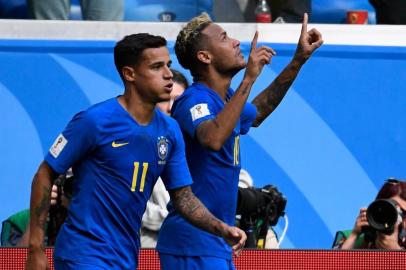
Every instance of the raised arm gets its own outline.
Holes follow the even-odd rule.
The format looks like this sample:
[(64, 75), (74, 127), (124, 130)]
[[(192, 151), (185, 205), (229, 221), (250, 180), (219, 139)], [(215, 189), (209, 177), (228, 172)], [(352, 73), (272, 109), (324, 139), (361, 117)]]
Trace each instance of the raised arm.
[(182, 217), (195, 226), (214, 235), (222, 237), (233, 249), (237, 256), (244, 246), (246, 239), (246, 233), (239, 228), (230, 226), (213, 216), (209, 211), (193, 193), (189, 185), (188, 186), (169, 191), (174, 207)]
[(51, 199), (51, 189), (53, 182), (57, 175), (48, 165), (46, 162), (42, 162), (33, 180), (31, 190), (30, 213), (30, 226), (29, 249), (26, 265), (26, 269), (49, 269), (48, 261), (44, 251), (44, 247), (45, 227)]
[(243, 108), (249, 95), (252, 86), (258, 76), (261, 72), (264, 65), (270, 63), (272, 57), (275, 53), (271, 48), (264, 46), (257, 48), (258, 31), (256, 32), (251, 44), (251, 49), (244, 77), (242, 81), (231, 99), (227, 103), (219, 114), (214, 119), (206, 121), (200, 124), (196, 130), (196, 136), (200, 144), (212, 150), (216, 151), (220, 150), (222, 146), (229, 137), (236, 125), (236, 124), (240, 117)]
[(291, 85), (297, 76), (302, 66), (310, 57), (315, 50), (321, 46), (323, 42), (321, 34), (314, 28), (309, 31), (307, 29), (308, 16), (305, 12), (302, 25), (301, 33), (296, 51), (292, 60), (269, 86), (256, 97), (252, 102), (257, 108), (257, 116), (253, 123), (254, 128), (255, 127), (259, 126), (276, 108), (282, 100)]

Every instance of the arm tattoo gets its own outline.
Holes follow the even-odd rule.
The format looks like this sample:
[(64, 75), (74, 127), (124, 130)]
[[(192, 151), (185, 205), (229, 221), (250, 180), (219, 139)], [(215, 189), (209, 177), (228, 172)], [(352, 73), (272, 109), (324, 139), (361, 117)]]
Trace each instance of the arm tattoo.
[(243, 95), (246, 95), (250, 92), (251, 88), (251, 84), (250, 86), (243, 89), (242, 92)]
[(171, 198), (175, 207), (179, 214), (187, 220), (192, 224), (199, 228), (214, 234), (220, 236), (221, 233), (218, 225), (222, 222), (209, 212), (209, 211), (193, 193), (190, 186), (170, 191)]
[(255, 98), (252, 102), (257, 108), (257, 116), (253, 123), (253, 127), (258, 127), (265, 119), (267, 117), (273, 112), (283, 99), (289, 88), (297, 76), (300, 69), (300, 66), (292, 64), (289, 64), (271, 84)]
[(40, 205), (34, 209), (35, 216), (37, 221), (36, 226), (38, 226), (41, 230), (45, 231), (45, 228), (47, 217), (50, 201), (50, 190), (47, 186), (42, 186), (42, 191), (43, 195), (40, 202)]

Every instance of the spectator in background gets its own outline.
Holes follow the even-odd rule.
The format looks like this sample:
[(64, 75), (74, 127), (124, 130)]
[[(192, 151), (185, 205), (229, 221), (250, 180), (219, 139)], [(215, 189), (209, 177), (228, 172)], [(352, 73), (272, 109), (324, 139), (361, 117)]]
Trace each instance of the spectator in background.
[(178, 96), (180, 96), (189, 85), (188, 81), (182, 73), (176, 70), (172, 69), (171, 69), (173, 76), (172, 81), (173, 79), (173, 88), (171, 93), (170, 94), (170, 100), (162, 102), (157, 103), (157, 107), (163, 112), (169, 115), (171, 114), (171, 110), (173, 103)]
[[(142, 218), (141, 231), (141, 248), (155, 248), (157, 241), (159, 231), (163, 221), (166, 217), (168, 213), (167, 204), (170, 198), (169, 194), (166, 190), (161, 178), (159, 178), (155, 185), (150, 198), (147, 203), (146, 210)], [(157, 107), (163, 112), (168, 115), (170, 115), (172, 105), (175, 99), (182, 94), (189, 85), (187, 80), (183, 74), (177, 70), (171, 69), (173, 76), (173, 88), (170, 94), (170, 100), (157, 103)]]
[[(311, 0), (266, 0), (270, 8), (272, 17), (272, 21), (276, 23), (301, 23), (303, 20), (303, 14), (307, 13), (310, 18), (312, 9), (311, 6), (312, 5)], [(255, 9), (258, 1), (248, 0), (244, 13), (246, 21), (253, 22), (255, 21)], [(239, 1), (245, 1), (241, 0)]]
[(375, 9), (376, 15), (377, 24), (406, 24), (406, 0), (369, 0), (369, 1)]
[(270, 5), (272, 14), (273, 22), (278, 23), (301, 23), (303, 20), (303, 14), (306, 13), (311, 17), (311, 0), (268, 0), (268, 4)]
[(334, 248), (347, 249), (361, 248), (362, 249), (406, 249), (406, 181), (391, 180), (386, 181), (377, 194), (376, 199), (390, 199), (394, 200), (401, 211), (403, 216), (395, 226), (393, 233), (389, 235), (377, 231), (376, 236), (371, 239), (366, 239), (366, 236), (363, 231), (363, 228), (369, 225), (367, 218), (367, 208), (361, 208), (351, 233), (347, 236), (339, 232), (338, 237), (335, 242)]
[[(124, 12), (124, 0), (80, 0), (82, 14), (83, 20), (108, 21), (119, 21), (123, 20)], [(27, 0), (29, 12), (32, 18), (42, 20), (68, 20), (69, 18), (71, 0)]]

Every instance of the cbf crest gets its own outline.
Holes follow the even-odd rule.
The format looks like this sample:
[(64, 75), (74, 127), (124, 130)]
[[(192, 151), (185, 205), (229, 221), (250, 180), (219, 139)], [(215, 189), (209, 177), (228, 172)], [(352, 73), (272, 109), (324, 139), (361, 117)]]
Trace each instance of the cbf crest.
[(165, 136), (160, 136), (159, 138), (158, 136), (157, 145), (158, 155), (160, 160), (157, 163), (161, 165), (166, 164), (166, 160), (168, 153), (168, 141)]

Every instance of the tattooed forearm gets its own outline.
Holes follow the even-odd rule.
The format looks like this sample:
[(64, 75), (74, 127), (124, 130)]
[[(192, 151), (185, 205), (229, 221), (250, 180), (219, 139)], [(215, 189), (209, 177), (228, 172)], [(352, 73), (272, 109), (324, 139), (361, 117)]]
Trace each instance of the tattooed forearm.
[(38, 250), (42, 248), (44, 243), (45, 232), (45, 228), (49, 209), (51, 192), (53, 181), (56, 177), (56, 173), (48, 166), (46, 162), (42, 162), (37, 172), (34, 177), (31, 188), (30, 213), (29, 241), (28, 243), (32, 249)]
[(295, 62), (291, 62), (278, 76), (270, 85), (255, 98), (252, 102), (257, 108), (257, 116), (253, 123), (253, 126), (256, 127), (260, 125), (276, 108), (280, 103), (284, 97), (290, 87), (297, 76), (299, 72), (301, 65)]
[(42, 186), (42, 198), (41, 198), (39, 206), (34, 208), (35, 216), (35, 220), (37, 221), (35, 225), (39, 227), (41, 229), (45, 231), (45, 228), (47, 216), (49, 208), (50, 200), (50, 188), (46, 186)]
[(188, 220), (192, 224), (199, 228), (219, 236), (221, 235), (220, 225), (222, 222), (212, 215), (208, 210), (201, 202), (193, 193), (190, 187), (184, 187), (174, 190), (170, 191), (171, 198), (174, 206), (181, 216)]
[(204, 121), (200, 123), (196, 130), (196, 138), (201, 145), (213, 151), (219, 151), (232, 133), (238, 121), (240, 121), (240, 116), (250, 92), (251, 88), (253, 82), (247, 79), (242, 81), (239, 87), (230, 100), (224, 100), (225, 104), (222, 110), (216, 115), (214, 119)]

